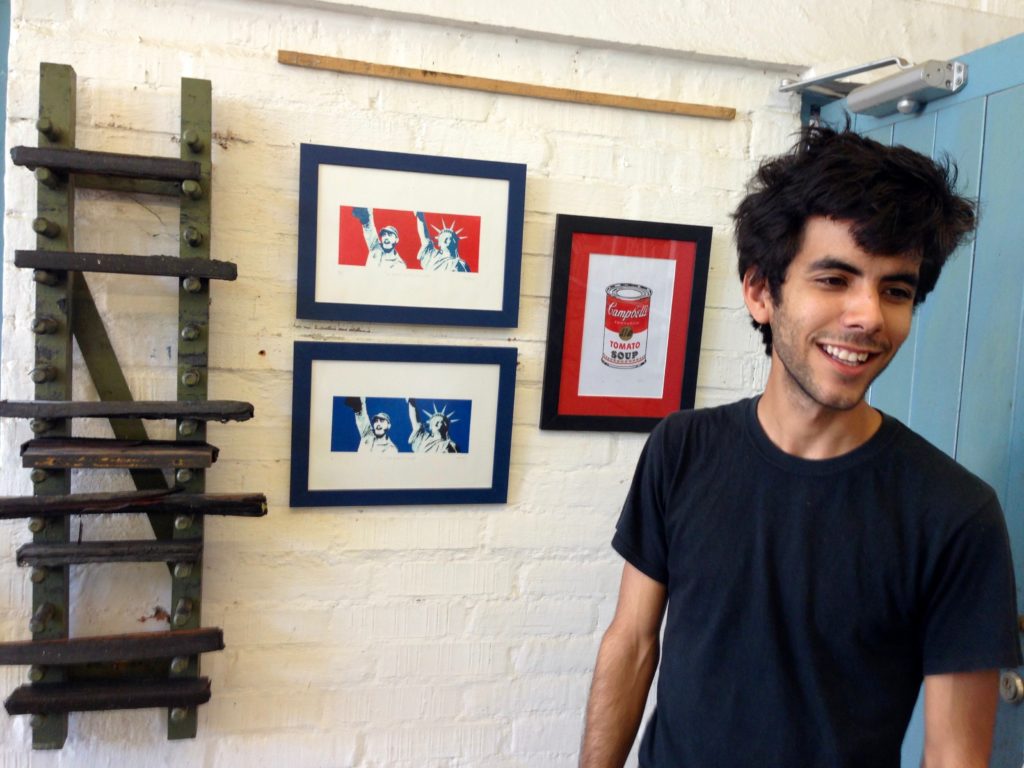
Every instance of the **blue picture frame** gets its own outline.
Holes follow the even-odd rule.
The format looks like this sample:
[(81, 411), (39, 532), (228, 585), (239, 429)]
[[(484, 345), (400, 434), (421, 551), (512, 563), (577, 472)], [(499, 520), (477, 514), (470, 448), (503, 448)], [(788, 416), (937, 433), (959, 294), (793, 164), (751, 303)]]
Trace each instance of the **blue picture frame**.
[[(300, 145), (297, 317), (307, 319), (473, 326), (516, 327), (518, 319), (526, 165), (520, 164), (308, 144)], [(351, 239), (361, 224), (366, 242)], [(390, 246), (383, 234), (385, 229), (394, 232)], [(441, 259), (442, 237), (450, 244)], [(426, 256), (426, 248), (439, 257)], [(459, 236), (464, 256), (459, 256)]]
[(294, 345), (290, 506), (309, 507), (506, 503), (507, 496), (517, 352), (515, 347), (471, 347), (298, 341)]

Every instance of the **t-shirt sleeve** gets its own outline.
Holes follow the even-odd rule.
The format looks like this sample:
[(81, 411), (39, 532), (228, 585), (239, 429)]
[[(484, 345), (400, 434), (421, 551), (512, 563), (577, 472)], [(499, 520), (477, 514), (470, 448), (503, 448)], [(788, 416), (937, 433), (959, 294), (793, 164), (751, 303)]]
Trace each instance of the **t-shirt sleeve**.
[(924, 617), (923, 671), (925, 675), (1019, 666), (1022, 662), (1016, 606), (1016, 590), (1009, 542), (1004, 517), (993, 491), (988, 501), (951, 533), (938, 555), (930, 576), (927, 611)]
[(666, 495), (666, 437), (669, 430), (667, 422), (663, 420), (652, 432), (642, 452), (612, 540), (612, 546), (625, 560), (649, 577), (664, 584), (668, 581), (664, 511)]

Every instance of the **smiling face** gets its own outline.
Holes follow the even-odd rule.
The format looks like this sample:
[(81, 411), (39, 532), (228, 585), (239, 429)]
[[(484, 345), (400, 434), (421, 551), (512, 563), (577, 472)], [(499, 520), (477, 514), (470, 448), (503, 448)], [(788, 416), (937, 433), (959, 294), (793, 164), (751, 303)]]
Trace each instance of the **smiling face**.
[(771, 326), (773, 339), (772, 364), (766, 393), (770, 390), (804, 406), (845, 411), (860, 406), (870, 383), (884, 370), (909, 334), (920, 260), (910, 256), (880, 256), (865, 252), (855, 243), (847, 223), (814, 216), (806, 224), (802, 246), (788, 268), (778, 303), (773, 300), (767, 287), (749, 273), (744, 281), (745, 299), (754, 319)]

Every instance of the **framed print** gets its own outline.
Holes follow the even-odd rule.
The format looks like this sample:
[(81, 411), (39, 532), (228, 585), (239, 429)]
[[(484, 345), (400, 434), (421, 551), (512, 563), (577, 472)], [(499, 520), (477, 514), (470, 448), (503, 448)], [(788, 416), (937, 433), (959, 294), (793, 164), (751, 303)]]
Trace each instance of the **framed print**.
[(561, 215), (557, 219), (540, 426), (544, 429), (649, 431), (668, 412), (693, 407), (712, 231), (710, 227)]
[(292, 507), (482, 503), (503, 503), (507, 500), (508, 477), (517, 350), (512, 348), (309, 342), (295, 342), (290, 503)]
[(302, 144), (300, 150), (297, 317), (310, 319), (512, 327), (517, 326), (526, 165)]

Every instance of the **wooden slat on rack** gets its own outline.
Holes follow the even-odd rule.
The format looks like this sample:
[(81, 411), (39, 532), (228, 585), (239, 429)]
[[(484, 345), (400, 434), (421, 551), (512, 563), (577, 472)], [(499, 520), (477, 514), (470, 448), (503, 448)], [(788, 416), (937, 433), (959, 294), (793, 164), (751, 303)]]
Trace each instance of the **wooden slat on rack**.
[(162, 513), (169, 514), (199, 514), (229, 516), (256, 517), (267, 515), (266, 497), (262, 494), (195, 494), (158, 490), (131, 492), (72, 494), (68, 495), (0, 497), (0, 519), (9, 519), (33, 517), (56, 517), (65, 515)]
[(127, 562), (194, 562), (202, 556), (202, 541), (144, 539), (134, 540), (72, 542), (49, 544), (25, 544), (18, 549), (16, 555), (17, 564), (21, 566), (57, 566), (90, 563)]
[(5, 702), (5, 707), (10, 715), (27, 714), (39, 714), (128, 709), (170, 707), (188, 707), (206, 703), (210, 697), (210, 682), (208, 678), (146, 680), (105, 683), (77, 683), (28, 685), (17, 688)]
[(152, 440), (146, 441), (124, 441), (108, 439), (80, 438), (37, 438), (23, 444), (21, 448), (22, 464), (24, 468), (32, 468), (153, 469), (208, 468), (216, 460), (218, 449), (207, 443), (190, 443)]
[(8, 642), (0, 644), (0, 665), (59, 665), (92, 664), (175, 657), (222, 650), (224, 646), (222, 629), (208, 628), (84, 637), (64, 639)]
[(242, 401), (219, 400), (207, 401), (36, 401), (0, 401), (0, 417), (53, 419), (66, 418), (130, 418), (153, 419), (193, 419), (197, 421), (244, 421), (252, 418), (254, 413), (253, 405)]
[(79, 252), (29, 250), (16, 250), (15, 255), (15, 267), (52, 270), (159, 276), (195, 277), (230, 281), (237, 279), (237, 266), (231, 262), (160, 255), (145, 256), (141, 255)]
[(18, 146), (11, 149), (11, 156), (14, 164), (32, 169), (43, 167), (59, 173), (83, 173), (143, 179), (175, 181), (196, 180), (200, 179), (200, 166), (198, 162), (187, 161), (176, 158), (154, 157), (76, 149)]

